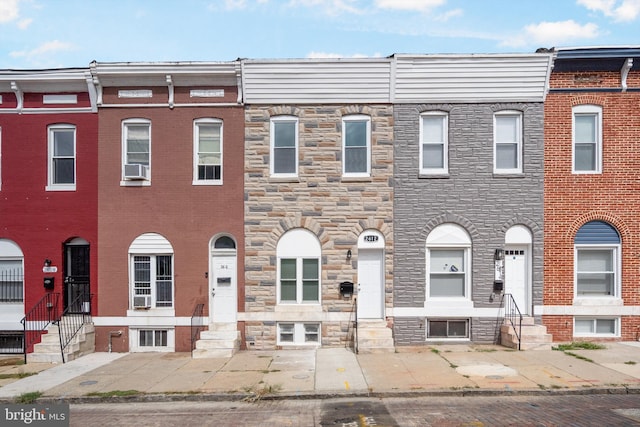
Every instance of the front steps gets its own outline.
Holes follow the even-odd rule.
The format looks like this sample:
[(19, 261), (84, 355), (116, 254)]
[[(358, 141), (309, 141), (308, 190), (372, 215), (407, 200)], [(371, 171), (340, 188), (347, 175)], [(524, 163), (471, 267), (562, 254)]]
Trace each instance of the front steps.
[(359, 353), (386, 353), (395, 351), (392, 329), (388, 327), (386, 320), (358, 320), (357, 325), (357, 347)]
[[(40, 363), (63, 363), (60, 347), (60, 342), (59, 329), (57, 325), (51, 324), (47, 328), (47, 333), (43, 334), (41, 338), (41, 342), (34, 345), (33, 353), (27, 353), (27, 363), (39, 362)], [(64, 362), (71, 361), (87, 354), (95, 352), (95, 332), (93, 323), (85, 323), (64, 350), (65, 357)]]
[(209, 325), (209, 330), (200, 332), (200, 338), (196, 343), (196, 348), (192, 353), (193, 358), (217, 358), (232, 357), (235, 353), (239, 351), (241, 338), (240, 333), (237, 329), (236, 323), (214, 323)]
[[(533, 317), (523, 317), (522, 324), (520, 350), (552, 350), (552, 335), (547, 333), (546, 327), (541, 325), (536, 325)], [(511, 348), (518, 349), (518, 341), (514, 329), (509, 322), (505, 320), (500, 329), (501, 335), (501, 345)]]

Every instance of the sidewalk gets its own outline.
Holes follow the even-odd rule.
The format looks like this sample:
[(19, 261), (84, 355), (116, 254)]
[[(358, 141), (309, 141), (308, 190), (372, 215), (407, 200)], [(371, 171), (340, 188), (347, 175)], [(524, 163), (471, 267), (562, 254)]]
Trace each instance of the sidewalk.
[(26, 393), (42, 392), (41, 400), (62, 400), (74, 403), (105, 401), (228, 400), (240, 399), (309, 398), (347, 396), (434, 395), (453, 395), (535, 393), (577, 394), (614, 393), (640, 393), (640, 342), (608, 343), (603, 350), (572, 350), (570, 354), (560, 351), (514, 351), (501, 346), (485, 345), (433, 345), (425, 347), (398, 348), (396, 353), (356, 354), (346, 348), (324, 348), (304, 350), (242, 351), (230, 358), (208, 359), (192, 359), (189, 353), (94, 353), (64, 364), (56, 365), (32, 364), (17, 366), (0, 366), (0, 373), (33, 371), (40, 373), (21, 379), (1, 380), (0, 401), (9, 402)]

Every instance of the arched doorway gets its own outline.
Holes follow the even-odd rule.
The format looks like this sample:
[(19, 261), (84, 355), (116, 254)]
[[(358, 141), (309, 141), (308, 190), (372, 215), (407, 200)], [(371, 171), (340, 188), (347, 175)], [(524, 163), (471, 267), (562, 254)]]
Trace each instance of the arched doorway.
[(531, 232), (525, 226), (517, 225), (508, 229), (505, 236), (505, 277), (504, 292), (512, 295), (520, 311), (524, 315), (528, 315), (532, 314), (531, 289), (531, 268), (532, 239)]
[(90, 312), (90, 247), (89, 242), (82, 238), (77, 237), (70, 240), (65, 243), (64, 267), (64, 279), (63, 294), (64, 308), (69, 310), (70, 313), (75, 313)]
[(384, 319), (384, 314), (385, 264), (385, 257), (384, 253), (385, 241), (384, 237), (378, 230), (364, 230), (358, 238), (357, 270), (358, 274), (357, 295), (357, 313), (359, 319)]
[(209, 302), (210, 323), (236, 323), (237, 319), (237, 252), (236, 243), (233, 238), (227, 235), (223, 235), (212, 238), (210, 246), (210, 258), (209, 293), (210, 295)]

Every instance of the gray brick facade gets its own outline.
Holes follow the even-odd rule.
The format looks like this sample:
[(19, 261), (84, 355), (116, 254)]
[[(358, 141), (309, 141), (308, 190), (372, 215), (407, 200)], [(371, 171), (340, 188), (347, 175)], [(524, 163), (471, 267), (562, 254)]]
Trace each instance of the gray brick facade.
[[(502, 104), (403, 104), (394, 106), (395, 127), (394, 162), (394, 240), (394, 332), (397, 345), (425, 343), (425, 324), (430, 315), (425, 309), (426, 287), (426, 239), (430, 232), (439, 224), (454, 223), (465, 229), (471, 238), (471, 290), (472, 310), (459, 313), (451, 312), (450, 317), (470, 319), (470, 339), (479, 342), (491, 342), (495, 336), (496, 321), (486, 308), (499, 308), (500, 298), (492, 298), (494, 273), (494, 250), (504, 247), (506, 230), (515, 225), (522, 225), (530, 231), (532, 236), (532, 305), (542, 305), (543, 238), (543, 103), (506, 103)], [(512, 110), (522, 112), (523, 124), (523, 173), (515, 175), (495, 175), (493, 168), (493, 134), (494, 112)], [(421, 113), (434, 110), (448, 112), (448, 176), (419, 177), (419, 122)], [(403, 310), (412, 308), (414, 315), (398, 316)]]

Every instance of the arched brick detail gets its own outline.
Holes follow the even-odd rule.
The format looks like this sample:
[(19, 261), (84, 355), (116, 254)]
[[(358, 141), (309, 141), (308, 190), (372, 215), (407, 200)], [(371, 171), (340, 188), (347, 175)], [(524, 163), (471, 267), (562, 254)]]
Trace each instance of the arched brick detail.
[(416, 108), (419, 113), (431, 112), (435, 112), (440, 111), (450, 113), (453, 108), (454, 107), (450, 104), (421, 104), (416, 107)]
[(369, 106), (365, 105), (352, 105), (346, 106), (341, 108), (336, 111), (339, 116), (345, 116), (349, 115), (360, 114), (372, 116), (373, 112)]
[(575, 96), (570, 99), (570, 105), (573, 107), (580, 105), (595, 105), (603, 107), (608, 103), (606, 98), (597, 94), (581, 94)]
[(507, 231), (512, 227), (516, 225), (522, 225), (528, 228), (532, 234), (534, 242), (537, 241), (541, 241), (543, 238), (543, 230), (538, 223), (523, 215), (516, 215), (508, 221), (504, 223), (501, 229), (503, 240)]
[(514, 103), (499, 103), (491, 105), (491, 111), (495, 112), (506, 111), (517, 111), (523, 113), (527, 111), (528, 106), (524, 104)]
[(301, 117), (303, 116), (303, 110), (299, 108), (292, 106), (276, 106), (268, 109), (268, 112), (271, 117), (285, 115)]
[(622, 219), (610, 213), (602, 211), (594, 211), (583, 214), (579, 217), (568, 227), (567, 234), (567, 239), (573, 242), (578, 230), (585, 224), (591, 221), (600, 220), (608, 223), (615, 227), (620, 235), (623, 244), (628, 245), (632, 245), (632, 233)]
[(287, 231), (297, 228), (303, 228), (310, 231), (316, 235), (320, 242), (323, 250), (327, 249), (327, 245), (330, 239), (323, 227), (321, 227), (315, 219), (308, 217), (304, 217), (298, 213), (296, 214), (287, 216), (279, 221), (278, 226), (269, 233), (269, 238), (264, 244), (264, 249), (275, 251), (279, 240)]
[(438, 226), (447, 223), (451, 223), (456, 224), (464, 228), (469, 234), (472, 240), (472, 241), (479, 238), (480, 234), (474, 224), (468, 219), (459, 215), (449, 212), (448, 212), (433, 218), (427, 222), (420, 232), (420, 237), (421, 241), (425, 242), (427, 237), (432, 230)]

